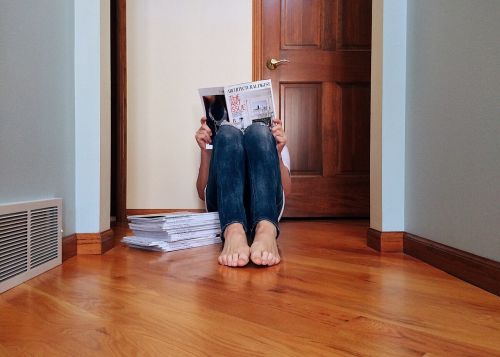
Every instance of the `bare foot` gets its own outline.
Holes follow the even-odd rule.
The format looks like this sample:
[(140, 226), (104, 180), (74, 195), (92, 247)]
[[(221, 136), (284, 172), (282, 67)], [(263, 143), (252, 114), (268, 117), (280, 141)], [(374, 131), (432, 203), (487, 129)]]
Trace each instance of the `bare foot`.
[(280, 258), (276, 240), (276, 234), (277, 236), (276, 228), (270, 221), (260, 221), (256, 228), (256, 232), (254, 241), (250, 249), (251, 258), (252, 262), (258, 265), (265, 265), (269, 266), (277, 264), (280, 262)]
[(241, 224), (236, 223), (228, 226), (224, 233), (224, 246), (222, 251), (218, 258), (219, 264), (232, 267), (245, 266), (249, 261), (250, 248), (249, 248), (245, 232)]

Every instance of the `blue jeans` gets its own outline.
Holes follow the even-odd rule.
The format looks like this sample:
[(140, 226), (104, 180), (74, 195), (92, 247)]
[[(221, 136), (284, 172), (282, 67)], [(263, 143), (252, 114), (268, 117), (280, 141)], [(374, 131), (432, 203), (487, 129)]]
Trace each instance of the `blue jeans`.
[(232, 223), (240, 223), (250, 238), (254, 236), (255, 228), (260, 221), (266, 220), (274, 224), (279, 235), (278, 220), (283, 207), (284, 201), (279, 162), (276, 146), (276, 142), (270, 130), (266, 125), (255, 123), (246, 128), (244, 132), (230, 125), (224, 125), (218, 130), (213, 143), (213, 151), (210, 165), (209, 176), (205, 194), (205, 198), (208, 212), (218, 211), (220, 219), (223, 238), (225, 229)]

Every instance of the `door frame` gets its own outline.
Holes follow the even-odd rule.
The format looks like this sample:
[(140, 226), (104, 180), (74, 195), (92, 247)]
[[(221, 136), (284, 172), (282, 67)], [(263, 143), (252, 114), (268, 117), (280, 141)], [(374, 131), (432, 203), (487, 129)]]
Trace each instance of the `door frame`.
[(126, 204), (127, 182), (127, 61), (126, 38), (126, 0), (110, 0), (111, 11), (110, 28), (111, 64), (111, 143), (112, 147), (111, 186), (111, 205), (115, 207), (116, 223), (123, 223), (127, 222)]
[(262, 12), (263, 0), (252, 0), (252, 80), (254, 81), (261, 80), (263, 75), (263, 66), (264, 62), (262, 44), (263, 46), (262, 16)]

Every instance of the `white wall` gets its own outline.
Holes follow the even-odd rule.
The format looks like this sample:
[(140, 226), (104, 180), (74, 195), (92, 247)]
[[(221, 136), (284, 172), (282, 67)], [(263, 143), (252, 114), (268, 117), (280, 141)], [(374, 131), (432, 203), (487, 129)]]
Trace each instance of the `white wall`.
[(467, 0), (408, 0), (407, 110), (406, 115), (406, 197), (405, 218), (407, 231), (444, 244), (495, 260), (500, 262), (500, 2), (496, 0), (471, 1)]
[(406, 0), (373, 0), (372, 33), (371, 123), (370, 206), (370, 226), (380, 231), (404, 231), (405, 187), (405, 131), (406, 55), (406, 17), (407, 5)]
[(64, 198), (63, 219), (65, 235), (69, 235), (75, 232), (75, 199), (74, 94), (74, 14), (73, 1), (61, 0), (0, 0), (0, 203), (7, 203), (57, 197)]
[(197, 0), (172, 1), (158, 0), (128, 0), (127, 6), (128, 117), (127, 208), (193, 208), (202, 207), (196, 193), (195, 184), (199, 159), (199, 150), (193, 137), (203, 112), (197, 93), (199, 87), (215, 86), (250, 81), (252, 64), (252, 0), (219, 0), (215, 1)]
[(110, 23), (110, 9), (109, 0), (75, 0), (75, 36), (74, 40), (75, 62), (75, 163), (75, 181), (76, 229), (77, 233), (97, 233), (109, 229), (110, 223), (110, 51), (109, 27)]

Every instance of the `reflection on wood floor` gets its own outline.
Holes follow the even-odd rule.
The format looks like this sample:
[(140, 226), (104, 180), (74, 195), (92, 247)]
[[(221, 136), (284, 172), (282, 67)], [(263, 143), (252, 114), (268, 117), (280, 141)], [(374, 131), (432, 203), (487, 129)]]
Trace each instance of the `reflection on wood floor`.
[[(103, 256), (77, 256), (66, 261), (63, 265), (0, 295), (0, 355), (130, 355), (283, 356), (421, 356), (425, 355), (462, 356), (500, 356), (500, 298), (481, 290), (403, 254), (380, 255), (365, 246), (367, 221), (284, 221), (279, 240), (283, 262), (272, 268), (247, 267), (238, 269), (219, 266), (216, 260), (220, 247), (213, 246), (165, 254), (133, 250), (119, 244)], [(116, 229), (117, 236), (123, 236), (126, 229)]]

